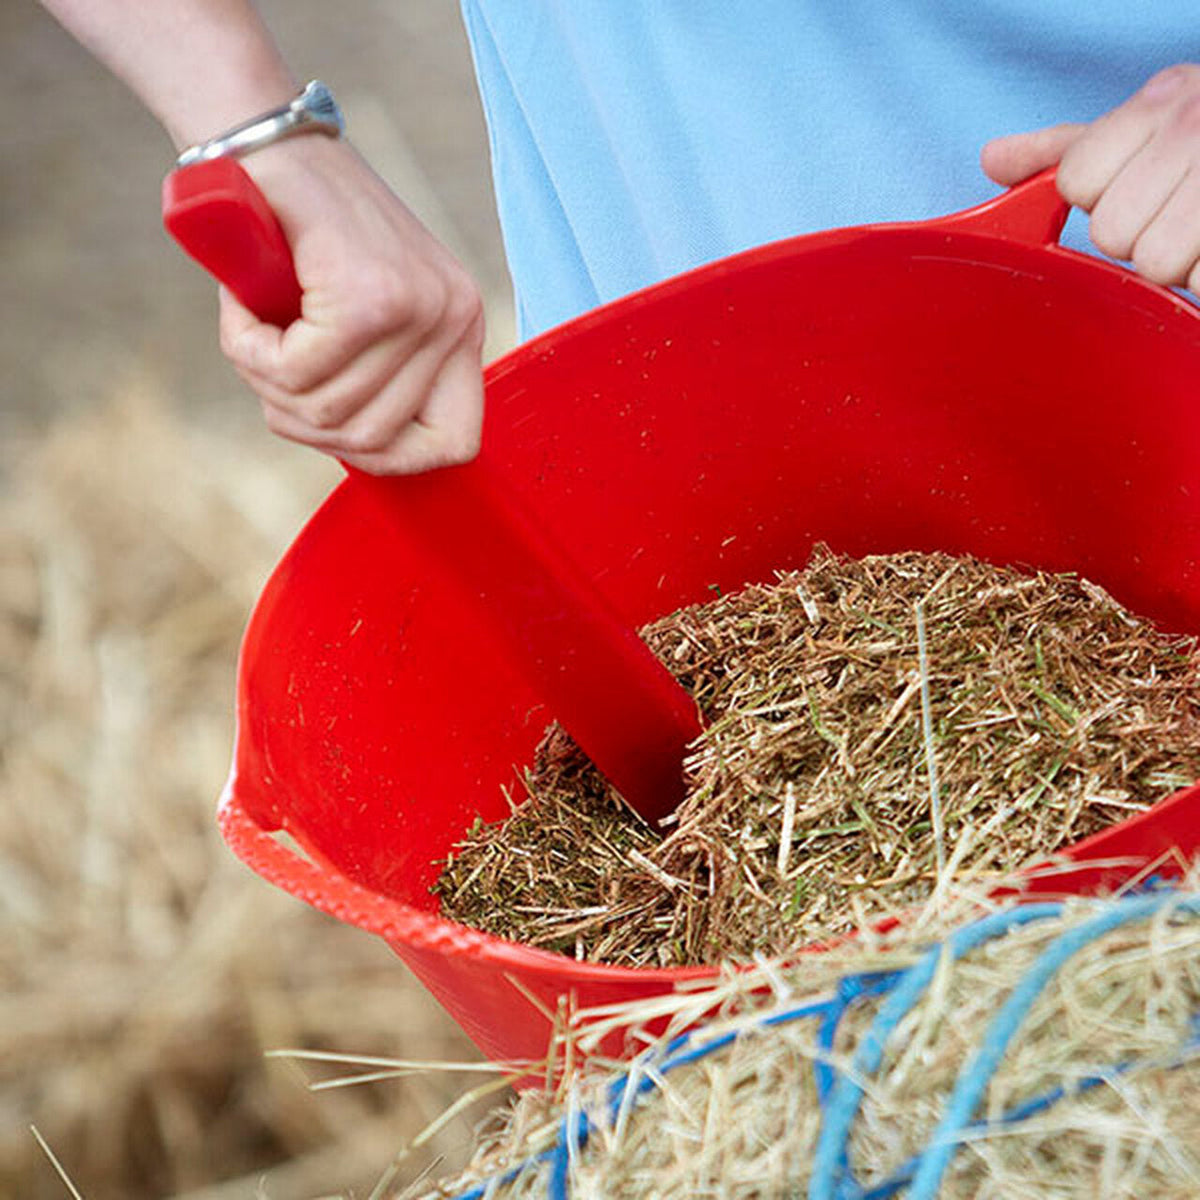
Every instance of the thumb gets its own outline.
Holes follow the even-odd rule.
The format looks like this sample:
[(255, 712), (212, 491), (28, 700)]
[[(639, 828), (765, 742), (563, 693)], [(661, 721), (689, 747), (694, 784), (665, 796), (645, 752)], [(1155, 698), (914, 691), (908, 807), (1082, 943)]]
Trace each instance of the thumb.
[(986, 174), (995, 182), (1003, 186), (1011, 186), (1050, 166), (1058, 163), (1066, 151), (1078, 138), (1087, 126), (1080, 124), (1061, 124), (1025, 133), (1004, 136), (985, 143), (981, 153), (981, 165)]

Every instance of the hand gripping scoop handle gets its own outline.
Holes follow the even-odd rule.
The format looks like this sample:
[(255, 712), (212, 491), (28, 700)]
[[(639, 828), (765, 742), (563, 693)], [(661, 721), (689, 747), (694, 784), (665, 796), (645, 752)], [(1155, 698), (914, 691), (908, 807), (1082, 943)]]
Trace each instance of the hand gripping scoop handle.
[[(628, 625), (622, 622), (585, 574), (523, 508), (498, 465), (491, 462), (486, 442), (478, 459), (470, 464), (415, 476), (375, 477), (348, 467), (354, 486), (368, 492), (374, 505), (424, 543), (430, 557), (472, 603), (509, 650), (514, 665), (544, 699), (549, 716), (558, 720), (631, 806), (647, 821), (655, 823), (673, 810), (683, 796), (682, 755), (701, 728), (695, 704)], [(181, 246), (263, 320), (285, 327), (300, 316), (301, 292), (287, 240), (265, 197), (235, 160), (220, 158), (177, 169), (166, 178), (163, 191), (164, 225)]]

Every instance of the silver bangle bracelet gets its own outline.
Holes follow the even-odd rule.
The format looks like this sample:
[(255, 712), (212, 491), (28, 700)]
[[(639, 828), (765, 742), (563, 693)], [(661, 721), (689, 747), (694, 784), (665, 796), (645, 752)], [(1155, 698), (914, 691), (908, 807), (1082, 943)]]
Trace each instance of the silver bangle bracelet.
[(241, 156), (288, 137), (304, 132), (318, 132), (337, 138), (345, 131), (343, 116), (328, 87), (315, 79), (308, 83), (302, 92), (288, 104), (255, 117), (211, 139), (188, 148), (179, 155), (175, 166), (180, 167), (220, 157)]

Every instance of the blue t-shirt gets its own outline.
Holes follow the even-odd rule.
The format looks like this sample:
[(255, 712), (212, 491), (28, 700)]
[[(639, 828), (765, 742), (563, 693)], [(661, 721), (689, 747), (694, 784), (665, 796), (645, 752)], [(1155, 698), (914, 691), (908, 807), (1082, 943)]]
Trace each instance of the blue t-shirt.
[[(753, 245), (822, 228), (938, 216), (984, 200), (997, 191), (977, 166), (980, 147), (991, 137), (1063, 121), (1088, 121), (1124, 101), (1161, 67), (1200, 58), (1200, 0), (666, 0), (461, 0), (488, 124), (498, 206), (523, 338), (651, 282)], [(1086, 245), (1086, 222), (1073, 218), (1066, 241)]]

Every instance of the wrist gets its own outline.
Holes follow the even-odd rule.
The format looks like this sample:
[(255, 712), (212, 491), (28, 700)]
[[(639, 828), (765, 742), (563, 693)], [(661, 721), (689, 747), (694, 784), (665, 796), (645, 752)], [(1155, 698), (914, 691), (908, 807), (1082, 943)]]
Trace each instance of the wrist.
[(231, 81), (217, 93), (210, 84), (206, 86), (207, 95), (183, 99), (168, 113), (160, 113), (160, 118), (177, 150), (181, 151), (189, 146), (205, 142), (257, 114), (287, 103), (298, 92), (297, 84), (284, 69), (269, 76), (246, 80)]
[(251, 0), (152, 0), (148, 3), (106, 2), (99, 0), (41, 0), (43, 4), (77, 40), (119, 77), (157, 118), (178, 148), (207, 139), (254, 114), (288, 101), (299, 88)]
[(230, 30), (229, 41), (212, 47), (206, 57), (211, 65), (202, 78), (189, 73), (162, 90), (152, 105), (177, 150), (208, 140), (260, 113), (287, 103), (296, 96), (301, 87), (271, 41), (265, 39), (235, 36)]

